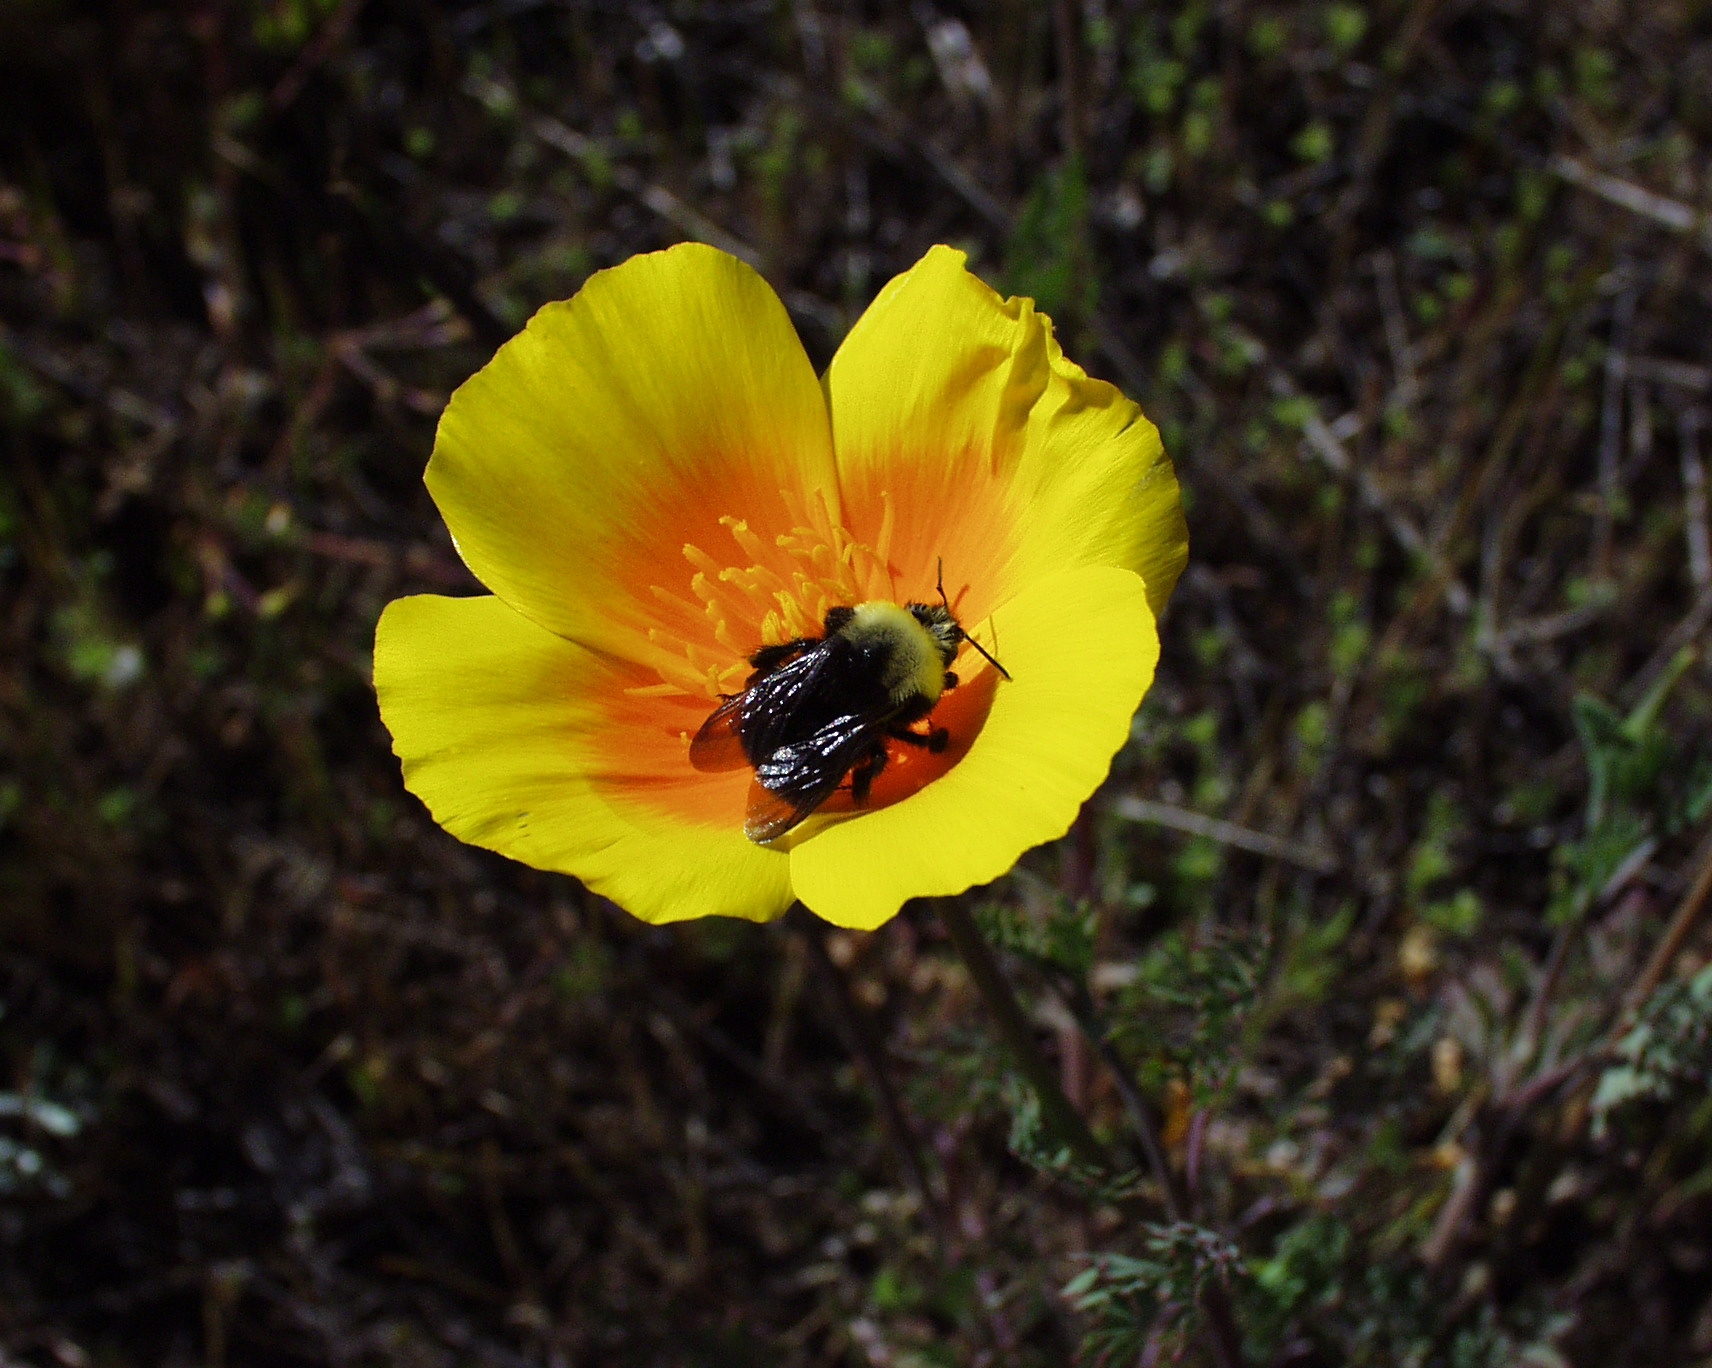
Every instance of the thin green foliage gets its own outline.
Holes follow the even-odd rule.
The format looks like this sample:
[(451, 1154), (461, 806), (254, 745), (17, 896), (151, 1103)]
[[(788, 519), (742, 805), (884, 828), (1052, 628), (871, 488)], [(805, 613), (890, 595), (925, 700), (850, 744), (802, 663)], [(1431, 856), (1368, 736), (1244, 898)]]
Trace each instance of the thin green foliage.
[(1575, 698), (1573, 717), (1589, 774), (1584, 836), (1557, 851), (1559, 877), (1550, 910), (1552, 920), (1560, 925), (1581, 919), (1619, 878), (1649, 856), (1659, 841), (1698, 821), (1712, 806), (1712, 756), (1683, 757), (1680, 741), (1664, 728), (1659, 717), (1666, 698), (1696, 659), (1693, 651), (1685, 648), (1646, 697), (1626, 716), (1588, 694)]
[(1089, 1362), (1101, 1365), (1133, 1362), (1145, 1352), (1175, 1357), (1183, 1351), (1199, 1324), (1198, 1308), (1208, 1284), (1215, 1279), (1227, 1286), (1244, 1273), (1240, 1252), (1233, 1243), (1211, 1230), (1184, 1220), (1168, 1224), (1148, 1223), (1141, 1227), (1140, 1255), (1105, 1253), (1090, 1256), (1088, 1267), (1066, 1284), (1061, 1293), (1092, 1322), (1083, 1339), (1082, 1353)]
[(1373, 1247), (1352, 1224), (1331, 1213), (1315, 1212), (1288, 1227), (1277, 1237), (1269, 1254), (1249, 1260), (1246, 1278), (1238, 1285), (1248, 1353), (1253, 1363), (1275, 1362), (1282, 1355), (1346, 1364), (1354, 1368), (1508, 1368), (1520, 1364), (1556, 1368), (1564, 1362), (1550, 1341), (1566, 1328), (1565, 1319), (1525, 1299), (1503, 1317), (1490, 1305), (1469, 1316), (1452, 1315), (1440, 1288), (1412, 1259), (1399, 1259)]
[(1712, 1084), (1712, 969), (1710, 965), (1685, 983), (1669, 983), (1655, 991), (1642, 1008), (1636, 1021), (1615, 1047), (1616, 1061), (1602, 1072), (1592, 1102), (1596, 1136), (1604, 1133), (1614, 1112), (1625, 1105), (1642, 1100), (1666, 1101), (1691, 1091), (1702, 1096)]
[(1160, 937), (1136, 965), (1136, 977), (1120, 993), (1114, 1012), (1114, 1035), (1118, 1045), (1139, 1062), (1143, 1082), (1157, 1089), (1174, 1077), (1186, 1077), (1198, 1098), (1207, 1099), (1225, 1089), (1236, 1062), (1240, 1040), (1255, 1003), (1265, 958), (1266, 942), (1256, 937), (1174, 930)]
[(1047, 890), (1048, 896), (1037, 900), (1040, 906), (1033, 910), (1004, 903), (987, 903), (975, 911), (976, 920), (984, 935), (997, 948), (1030, 961), (1037, 966), (1065, 973), (1078, 980), (1085, 979), (1093, 964), (1098, 911), (1090, 904)]
[(1067, 1145), (1046, 1126), (1037, 1094), (1014, 1075), (1006, 1075), (1003, 1094), (1010, 1119), (1009, 1144), (1012, 1153), (1031, 1167), (1080, 1189), (1088, 1195), (1106, 1200), (1115, 1200), (1136, 1190), (1141, 1176), (1131, 1169), (1115, 1173), (1078, 1161)]
[(1091, 267), (1091, 248), (1088, 236), (1089, 191), (1085, 172), (1080, 160), (1073, 158), (1042, 175), (1023, 207), (1005, 252), (1005, 285), (1010, 292), (1032, 298), (1039, 309), (1067, 328), (1089, 320), (1099, 304), (1098, 277)]

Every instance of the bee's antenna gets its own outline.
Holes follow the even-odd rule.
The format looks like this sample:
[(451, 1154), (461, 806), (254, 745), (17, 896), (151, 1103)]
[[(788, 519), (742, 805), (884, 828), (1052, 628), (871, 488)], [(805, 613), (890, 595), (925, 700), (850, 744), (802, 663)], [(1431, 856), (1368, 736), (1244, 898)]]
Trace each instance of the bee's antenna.
[[(943, 583), (943, 557), (937, 559), (936, 590), (947, 612), (955, 615), (955, 608), (948, 599)], [(965, 584), (958, 594), (960, 603), (969, 586)]]
[[(1008, 681), (1012, 678), (1001, 663), (977, 641), (958, 625), (957, 629), (961, 640), (966, 641)], [(943, 606), (949, 615), (953, 611), (946, 595), (943, 583), (943, 557), (937, 559), (936, 574), (936, 588)]]
[(1012, 678), (1003, 665), (972, 636), (966, 633), (963, 638), (998, 671), (1003, 678), (1008, 681)]

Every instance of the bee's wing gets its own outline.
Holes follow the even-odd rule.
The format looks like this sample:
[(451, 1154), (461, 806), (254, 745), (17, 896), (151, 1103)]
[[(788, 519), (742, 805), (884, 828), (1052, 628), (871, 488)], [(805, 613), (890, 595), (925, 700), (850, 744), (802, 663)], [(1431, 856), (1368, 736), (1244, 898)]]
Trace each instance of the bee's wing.
[(699, 771), (710, 772), (726, 771), (744, 767), (750, 763), (739, 732), (746, 694), (739, 694), (725, 700), (704, 722), (690, 743), (689, 756), (692, 766)]
[(693, 767), (704, 772), (728, 771), (753, 763), (753, 757), (768, 754), (792, 728), (791, 723), (813, 698), (844, 642), (800, 639), (757, 652), (758, 670), (745, 690), (723, 701), (706, 720), (691, 743), (689, 755)]
[(829, 695), (847, 664), (851, 647), (843, 638), (833, 636), (788, 661), (752, 683), (742, 696), (742, 733), (750, 759), (757, 764), (782, 746), (803, 737), (804, 732), (823, 724), (828, 715)]
[(882, 734), (884, 719), (844, 713), (805, 738), (776, 748), (756, 765), (756, 778), (749, 791), (745, 831), (750, 840), (763, 844), (779, 838), (811, 814), (835, 792), (852, 767), (868, 753)]
[(813, 806), (799, 807), (766, 789), (756, 779), (749, 787), (745, 825), (745, 834), (750, 840), (759, 844), (767, 844), (783, 835), (811, 814)]

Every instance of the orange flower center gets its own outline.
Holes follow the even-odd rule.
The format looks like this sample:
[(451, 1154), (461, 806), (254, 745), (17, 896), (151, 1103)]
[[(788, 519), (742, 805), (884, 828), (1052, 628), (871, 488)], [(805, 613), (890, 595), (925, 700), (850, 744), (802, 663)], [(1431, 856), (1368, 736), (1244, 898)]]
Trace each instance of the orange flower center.
[[(824, 496), (816, 494), (810, 503), (784, 495), (794, 526), (769, 541), (735, 515), (717, 519), (730, 541), (684, 542), (681, 550), (689, 572), (680, 586), (649, 584), (659, 615), (647, 634), (655, 650), (649, 663), (658, 683), (634, 682), (610, 708), (615, 756), (626, 757), (620, 768), (642, 779), (653, 796), (689, 817), (738, 821), (751, 774), (699, 774), (687, 762), (688, 741), (720, 698), (741, 692), (752, 669), (748, 658), (758, 647), (823, 634), (827, 609), (881, 598), (896, 601), (900, 569), (889, 562), (893, 525), (891, 498), (881, 493), (882, 517), (872, 542), (859, 540), (833, 515)], [(953, 767), (969, 749), (985, 721), (999, 676), (970, 648), (953, 666), (964, 683), (943, 695), (926, 725), (947, 728), (950, 741), (941, 753), (888, 740), (888, 761), (863, 805), (865, 810), (887, 806), (909, 796)], [(847, 786), (820, 807), (827, 814), (856, 810)]]
[(785, 494), (798, 525), (776, 537), (771, 548), (744, 520), (728, 515), (718, 519), (734, 543), (736, 563), (726, 564), (695, 543), (685, 543), (681, 551), (690, 568), (687, 595), (655, 583), (649, 590), (681, 627), (651, 627), (648, 639), (661, 651), (654, 665), (660, 676), (662, 696), (669, 690), (703, 695), (712, 700), (741, 690), (749, 672), (748, 657), (761, 646), (821, 635), (827, 609), (878, 597), (893, 597), (897, 570), (888, 564), (892, 525), (890, 497), (884, 496), (885, 516), (873, 546), (858, 540), (832, 516), (823, 495), (817, 494), (809, 507)]

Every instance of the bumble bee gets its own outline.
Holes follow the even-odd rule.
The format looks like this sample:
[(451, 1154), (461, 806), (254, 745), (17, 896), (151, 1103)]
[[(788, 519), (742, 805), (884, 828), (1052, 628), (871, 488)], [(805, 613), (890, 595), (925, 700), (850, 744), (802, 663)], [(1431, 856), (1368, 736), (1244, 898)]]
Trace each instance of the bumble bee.
[(962, 629), (946, 599), (941, 577), (938, 605), (877, 600), (827, 610), (822, 638), (804, 637), (758, 649), (748, 659), (753, 669), (742, 692), (724, 698), (690, 743), (691, 765), (706, 772), (751, 766), (756, 774), (749, 795), (744, 832), (757, 844), (769, 844), (802, 822), (846, 783), (858, 808), (867, 801), (873, 782), (886, 766), (888, 738), (938, 754), (950, 740), (945, 727), (919, 729), (943, 693), (959, 684), (949, 665), (965, 640), (1008, 680), (1004, 667)]

